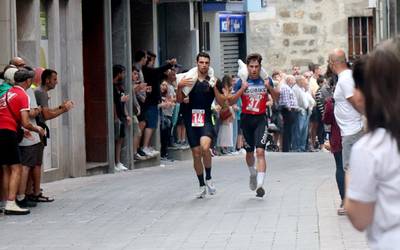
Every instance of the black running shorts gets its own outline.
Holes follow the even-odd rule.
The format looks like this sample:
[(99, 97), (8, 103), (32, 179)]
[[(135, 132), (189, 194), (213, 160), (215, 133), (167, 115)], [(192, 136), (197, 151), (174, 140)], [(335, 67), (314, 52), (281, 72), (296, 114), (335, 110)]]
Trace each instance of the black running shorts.
[(15, 131), (4, 129), (0, 129), (0, 167), (3, 165), (10, 165), (19, 164), (21, 163), (21, 159), (20, 154), (18, 147), (17, 134)]
[(254, 152), (254, 148), (260, 148), (265, 149), (266, 144), (267, 140), (267, 128), (268, 124), (266, 115), (253, 115), (241, 113), (241, 127), (245, 141), (244, 143), (246, 152)]
[(195, 147), (200, 146), (200, 138), (204, 136), (210, 137), (213, 141), (216, 136), (216, 133), (214, 127), (210, 121), (206, 121), (203, 127), (194, 127), (189, 123), (185, 122), (186, 132), (188, 140), (188, 142), (191, 148)]

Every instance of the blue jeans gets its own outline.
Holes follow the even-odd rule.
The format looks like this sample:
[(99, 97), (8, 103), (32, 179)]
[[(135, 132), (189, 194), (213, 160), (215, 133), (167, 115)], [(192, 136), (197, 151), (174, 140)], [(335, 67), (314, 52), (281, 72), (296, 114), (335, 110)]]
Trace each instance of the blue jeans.
[(293, 137), (292, 138), (292, 151), (299, 152), (305, 152), (308, 133), (308, 129), (309, 115), (304, 111), (300, 111), (302, 112), (297, 112), (297, 115), (292, 132)]
[(300, 125), (301, 123), (300, 131), (299, 144), (299, 148), (301, 152), (306, 152), (308, 137), (308, 132), (310, 116), (312, 114), (308, 114), (307, 111), (305, 114), (301, 114), (299, 115)]

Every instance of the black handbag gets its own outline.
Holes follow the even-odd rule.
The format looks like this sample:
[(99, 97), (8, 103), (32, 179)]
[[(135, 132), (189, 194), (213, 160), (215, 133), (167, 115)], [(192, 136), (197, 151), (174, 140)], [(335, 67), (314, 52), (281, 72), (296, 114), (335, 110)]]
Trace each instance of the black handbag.
[(18, 119), (14, 113), (11, 109), (8, 102), (8, 92), (10, 91), (7, 91), (6, 94), (6, 104), (9, 111), (13, 117), (14, 119), (17, 123), (17, 142), (19, 143), (23, 140), (24, 136), (24, 131), (21, 126), (21, 122), (18, 122)]

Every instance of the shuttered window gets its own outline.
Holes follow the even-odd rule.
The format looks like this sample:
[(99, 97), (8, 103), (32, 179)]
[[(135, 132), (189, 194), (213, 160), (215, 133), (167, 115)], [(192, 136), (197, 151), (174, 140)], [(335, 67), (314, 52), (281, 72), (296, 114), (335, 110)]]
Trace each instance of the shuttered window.
[(238, 64), (237, 62), (239, 58), (239, 36), (237, 35), (227, 35), (223, 34), (225, 35), (221, 35), (221, 68), (221, 72), (224, 74), (236, 74), (238, 70)]
[(357, 59), (361, 55), (366, 54), (371, 51), (372, 51), (374, 42), (373, 37), (374, 39), (373, 18), (371, 17), (350, 17), (348, 20), (348, 34), (349, 56), (349, 60)]

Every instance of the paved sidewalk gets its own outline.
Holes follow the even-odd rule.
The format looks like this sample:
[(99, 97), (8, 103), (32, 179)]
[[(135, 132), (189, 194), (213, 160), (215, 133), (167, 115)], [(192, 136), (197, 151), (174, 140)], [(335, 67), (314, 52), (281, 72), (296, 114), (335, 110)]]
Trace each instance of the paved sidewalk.
[(248, 249), (252, 250), (271, 249), (287, 250), (296, 249), (312, 250), (317, 249), (347, 250), (368, 249), (364, 234), (356, 232), (345, 217), (336, 216), (336, 209), (339, 203), (338, 193), (334, 179), (334, 157), (328, 153), (285, 154), (280, 153), (268, 153), (267, 196), (264, 200), (255, 199), (255, 194), (248, 189), (248, 171), (244, 166), (244, 155), (214, 158), (213, 176), (219, 193), (202, 200), (194, 199), (194, 193), (197, 188), (197, 179), (194, 174), (190, 161), (179, 162), (171, 166), (142, 169), (116, 174), (64, 180), (43, 185), (46, 193), (55, 196), (56, 202), (48, 204), (41, 204), (28, 216), (16, 217), (6, 216), (0, 217), (0, 249), (150, 249), (192, 250), (201, 249)]

